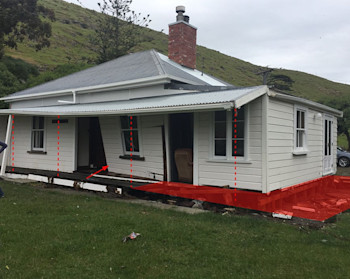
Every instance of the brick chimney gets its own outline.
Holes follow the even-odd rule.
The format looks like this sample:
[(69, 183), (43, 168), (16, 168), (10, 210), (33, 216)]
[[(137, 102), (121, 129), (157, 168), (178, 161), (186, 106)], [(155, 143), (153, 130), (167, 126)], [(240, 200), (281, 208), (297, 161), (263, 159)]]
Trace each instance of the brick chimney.
[(185, 6), (177, 6), (176, 9), (177, 15), (175, 23), (169, 24), (169, 32), (168, 53), (168, 57), (172, 60), (182, 65), (192, 69), (196, 69), (196, 36), (197, 28), (189, 24), (189, 16), (184, 15), (185, 10)]

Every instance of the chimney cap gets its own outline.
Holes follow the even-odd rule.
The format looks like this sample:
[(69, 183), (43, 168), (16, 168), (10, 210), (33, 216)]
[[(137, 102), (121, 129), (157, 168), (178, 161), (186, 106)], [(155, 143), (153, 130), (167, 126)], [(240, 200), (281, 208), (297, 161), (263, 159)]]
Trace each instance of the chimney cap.
[(184, 13), (185, 11), (185, 6), (177, 6), (176, 8), (176, 12), (178, 13), (182, 13), (180, 12)]

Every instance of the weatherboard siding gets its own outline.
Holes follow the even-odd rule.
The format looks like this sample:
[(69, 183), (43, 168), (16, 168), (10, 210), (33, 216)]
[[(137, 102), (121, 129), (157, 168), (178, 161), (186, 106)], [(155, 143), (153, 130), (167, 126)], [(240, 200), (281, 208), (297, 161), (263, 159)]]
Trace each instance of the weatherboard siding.
[[(31, 137), (32, 117), (16, 116), (14, 124), (14, 152), (13, 161), (16, 167), (57, 171), (58, 156), (59, 158), (59, 170), (65, 172), (73, 172), (74, 150), (74, 119), (69, 118), (67, 123), (60, 125), (60, 144), (59, 157), (57, 147), (58, 147), (57, 132), (57, 124), (52, 123), (53, 118), (45, 118), (45, 128), (46, 126), (45, 139), (46, 146), (45, 150), (48, 154), (30, 154), (27, 152), (31, 150)], [(9, 157), (8, 165), (11, 165), (12, 159)]]
[[(144, 161), (132, 160), (132, 168), (130, 165), (130, 159), (121, 159), (120, 156), (124, 154), (123, 149), (121, 131), (120, 118), (119, 116), (105, 117), (100, 117), (100, 124), (107, 163), (109, 166), (109, 171), (122, 174), (129, 175), (131, 174), (131, 168), (133, 175), (147, 178), (154, 178), (160, 180), (164, 180), (163, 173), (163, 152), (161, 127), (163, 124), (163, 115), (156, 115), (152, 116), (139, 116), (138, 121), (140, 128), (141, 141), (140, 145), (142, 149), (142, 155), (145, 159)], [(157, 174), (155, 178), (153, 172)]]
[[(247, 153), (247, 161), (250, 163), (237, 163), (237, 188), (238, 188), (262, 191), (262, 115), (262, 98), (259, 98), (248, 105), (248, 140), (245, 142), (248, 144)], [(212, 134), (211, 130), (213, 118), (213, 112), (204, 112), (199, 114), (198, 129), (199, 133), (198, 140), (198, 163), (199, 185), (206, 185), (223, 186), (228, 185), (231, 187), (235, 187), (234, 182), (235, 175), (234, 162), (216, 162), (211, 160), (212, 140)]]
[[(308, 153), (305, 155), (293, 155), (294, 145), (294, 104), (280, 101), (274, 99), (270, 99), (268, 110), (267, 134), (268, 138), (268, 170), (269, 178), (268, 191), (295, 185), (306, 181), (318, 178), (322, 176), (323, 166), (323, 117), (313, 117), (319, 112), (307, 107), (307, 145)], [(334, 139), (336, 143), (336, 122), (334, 128)]]
[[(76, 93), (76, 103), (81, 104), (98, 103), (116, 101), (123, 101), (133, 99), (170, 95), (178, 93), (184, 93), (187, 91), (181, 90), (164, 90), (164, 85), (154, 85), (140, 88), (128, 89), (117, 90), (109, 91), (104, 92), (104, 91), (85, 94), (81, 93)], [(65, 95), (57, 96), (53, 97), (24, 100), (18, 101), (11, 104), (11, 109), (30, 108), (52, 106), (67, 105), (67, 103), (63, 103), (58, 101), (73, 102), (73, 93), (68, 93)]]

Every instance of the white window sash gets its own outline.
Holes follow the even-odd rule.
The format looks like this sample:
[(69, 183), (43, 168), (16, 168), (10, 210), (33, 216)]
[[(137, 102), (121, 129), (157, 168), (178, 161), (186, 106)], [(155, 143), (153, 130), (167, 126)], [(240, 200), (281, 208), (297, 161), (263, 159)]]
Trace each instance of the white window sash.
[[(121, 131), (122, 143), (124, 155), (129, 155), (131, 154), (140, 156), (141, 155), (141, 151), (140, 132), (140, 127), (139, 118), (135, 116), (132, 117), (137, 119), (137, 124), (138, 128), (128, 129), (123, 129), (122, 127), (121, 116), (120, 119), (120, 125)], [(134, 138), (136, 132), (138, 136), (138, 139), (139, 151), (134, 151), (134, 144), (132, 145), (133, 151), (130, 151), (130, 146), (126, 146), (125, 132), (128, 132), (128, 136), (130, 137), (130, 131), (132, 131), (133, 135), (131, 136)], [(127, 116), (128, 121), (130, 121), (130, 116)]]

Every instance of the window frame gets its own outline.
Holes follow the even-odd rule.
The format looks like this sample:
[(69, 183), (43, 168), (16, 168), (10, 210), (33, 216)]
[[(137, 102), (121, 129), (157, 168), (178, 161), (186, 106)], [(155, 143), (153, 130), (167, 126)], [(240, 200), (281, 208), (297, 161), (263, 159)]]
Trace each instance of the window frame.
[(226, 110), (226, 156), (219, 156), (215, 155), (215, 111), (212, 112), (211, 129), (211, 145), (210, 143), (211, 148), (210, 153), (209, 160), (220, 161), (232, 162), (237, 161), (237, 162), (242, 161), (246, 161), (248, 157), (248, 137), (249, 129), (248, 131), (249, 123), (249, 106), (245, 104), (244, 115), (244, 135), (243, 139), (244, 145), (244, 156), (236, 156), (232, 155), (233, 125), (234, 122), (232, 120), (233, 118), (234, 108), (230, 110)]
[[(120, 128), (123, 151), (123, 154), (127, 156), (130, 156), (131, 154), (137, 156), (142, 156), (141, 139), (141, 132), (140, 117), (131, 115), (124, 115), (119, 117)], [(139, 151), (130, 151), (130, 149), (126, 147), (125, 140), (124, 132), (128, 130), (130, 134), (131, 129), (133, 131), (133, 135), (137, 130), (138, 136)], [(130, 118), (130, 116), (137, 119), (137, 128), (127, 129), (123, 128), (122, 125), (122, 117), (127, 117), (129, 122)]]
[[(294, 130), (293, 134), (294, 138), (293, 143), (293, 153), (296, 155), (304, 155), (307, 153), (308, 149), (308, 140), (307, 142), (308, 134), (308, 109), (305, 107), (297, 105), (295, 105), (294, 108)], [(304, 128), (298, 128), (298, 112), (303, 112), (304, 114)], [(304, 134), (303, 140), (303, 144), (302, 146), (298, 146), (298, 142), (297, 137), (299, 131), (303, 132)]]
[[(32, 117), (31, 133), (31, 151), (38, 152), (45, 152), (46, 148), (46, 122), (45, 117), (41, 116), (34, 116)], [(43, 132), (43, 137), (42, 141), (43, 143), (43, 147), (37, 148), (39, 147), (34, 147), (34, 136), (35, 132)], [(43, 120), (43, 128), (34, 128), (34, 124), (35, 118), (42, 118)]]

